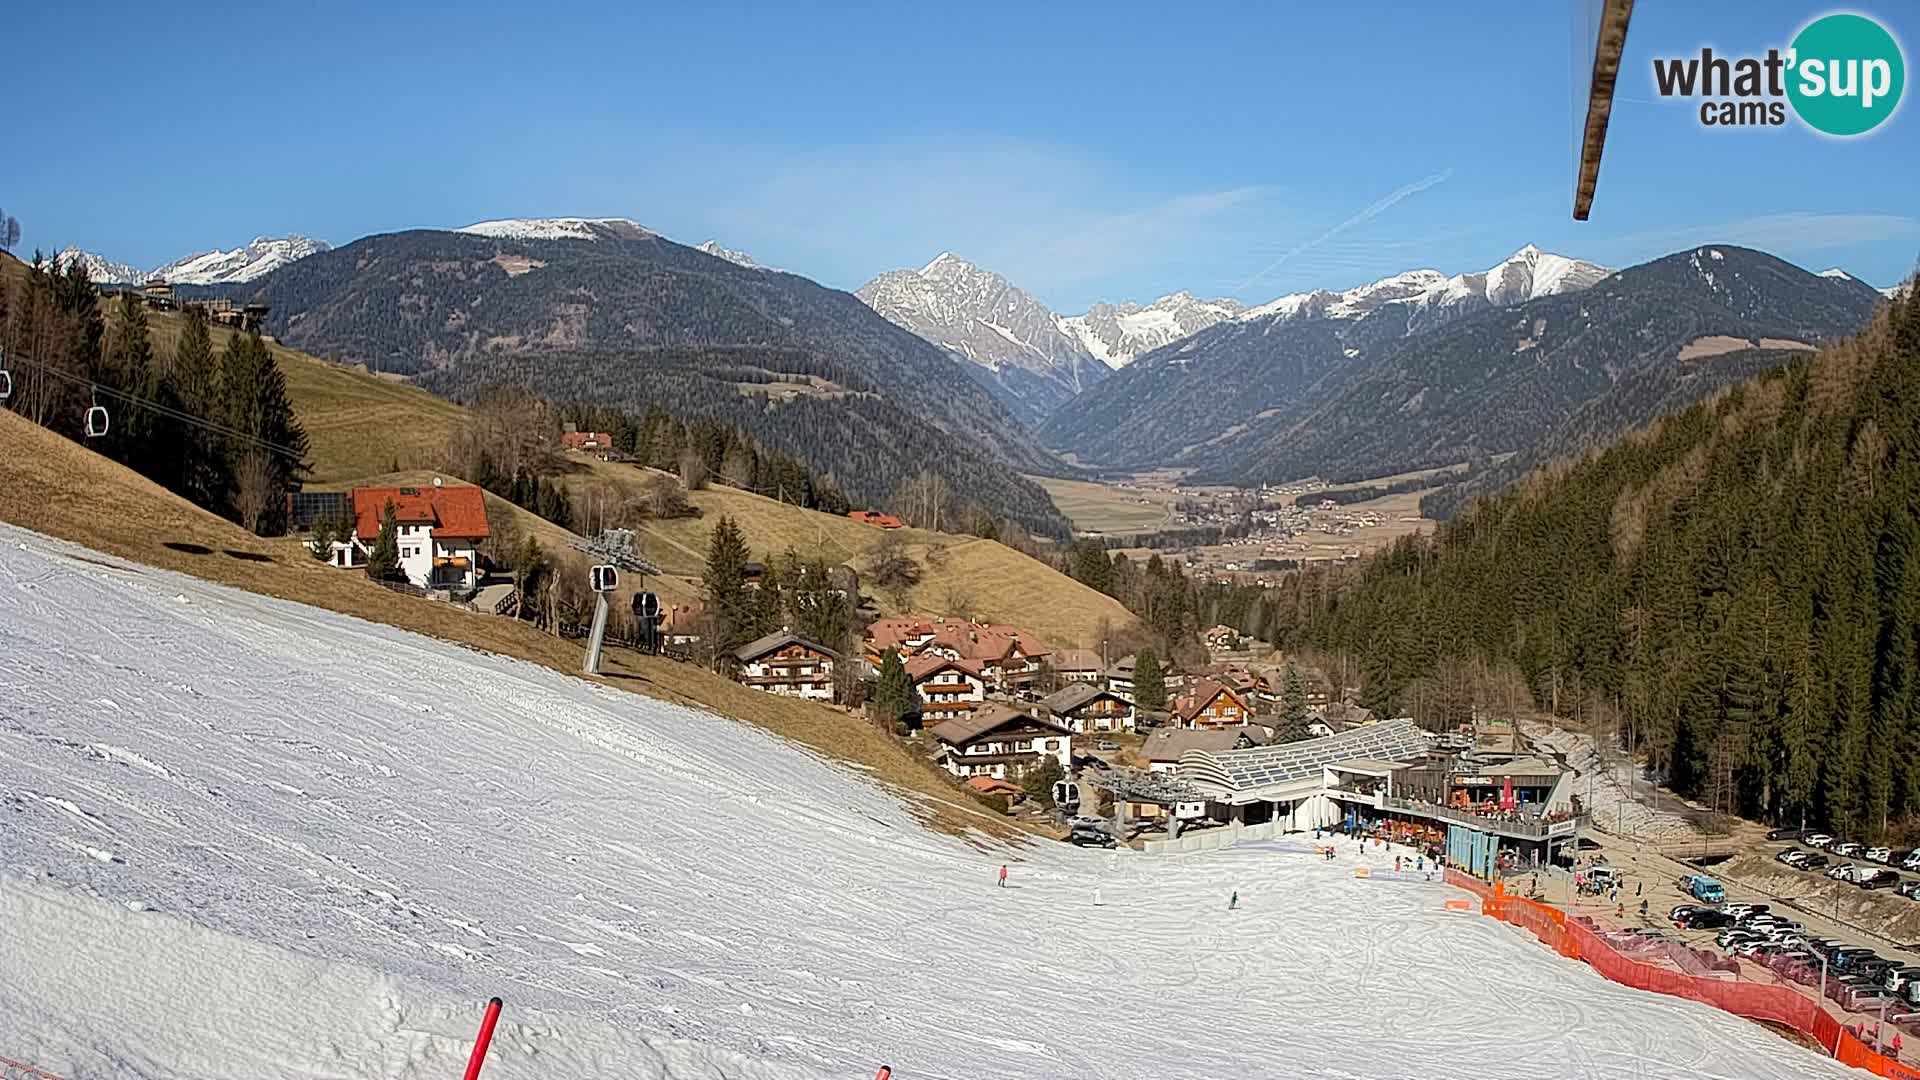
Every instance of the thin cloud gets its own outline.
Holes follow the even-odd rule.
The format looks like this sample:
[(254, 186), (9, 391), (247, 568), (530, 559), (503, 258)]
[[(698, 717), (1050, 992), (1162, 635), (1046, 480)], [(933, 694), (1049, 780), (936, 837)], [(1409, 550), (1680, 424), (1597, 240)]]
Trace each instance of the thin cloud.
[(1285, 252), (1264, 268), (1236, 286), (1232, 292), (1241, 293), (1297, 256), (1313, 249), (1344, 232), (1385, 212), (1401, 202), (1450, 179), (1455, 170), (1448, 168), (1399, 188), (1312, 239), (1296, 245)]

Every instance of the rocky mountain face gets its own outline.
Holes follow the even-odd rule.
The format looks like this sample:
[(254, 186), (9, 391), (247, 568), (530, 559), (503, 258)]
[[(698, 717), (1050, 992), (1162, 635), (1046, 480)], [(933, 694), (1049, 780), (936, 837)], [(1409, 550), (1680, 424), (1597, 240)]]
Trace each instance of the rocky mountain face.
[(854, 294), (885, 318), (959, 358), (977, 380), (997, 395), (1022, 420), (1035, 425), (1061, 403), (1099, 382), (1110, 370), (1093, 357), (1050, 309), (996, 273), (982, 269), (951, 253), (943, 253), (919, 270), (896, 270), (880, 274)]

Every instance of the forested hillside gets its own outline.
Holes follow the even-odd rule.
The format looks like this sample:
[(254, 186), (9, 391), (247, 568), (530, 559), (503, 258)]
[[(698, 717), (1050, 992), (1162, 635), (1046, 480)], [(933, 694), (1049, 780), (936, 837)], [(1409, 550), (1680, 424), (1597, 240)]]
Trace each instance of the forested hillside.
[[(921, 523), (930, 528), (967, 528), (974, 516), (1012, 520), (1041, 535), (1064, 536), (1070, 527), (1040, 486), (1019, 475), (974, 442), (952, 438), (908, 410), (893, 395), (820, 382), (842, 374), (809, 353), (785, 350), (661, 347), (618, 354), (570, 352), (478, 356), (419, 377), (423, 387), (465, 403), (497, 386), (519, 387), (553, 400), (610, 405), (639, 414), (657, 406), (678, 418), (718, 420), (746, 432), (765, 445), (805, 461), (857, 503), (909, 513), (931, 477), (953, 512)], [(973, 385), (955, 368), (954, 379)]]
[(1430, 538), (1411, 538), (1349, 572), (1298, 576), (1265, 600), (1258, 620), (1285, 642), (1342, 651), (1360, 660), (1371, 703), (1398, 710), (1419, 699), (1424, 718), (1450, 722), (1474, 705), (1472, 672), (1517, 669), (1542, 707), (1618, 725), (1684, 792), (1750, 814), (1885, 835), (1920, 834), (1920, 725), (1915, 619), (1920, 618), (1920, 301), (1909, 296), (1860, 335), (1661, 420), (1605, 451), (1534, 476), (1509, 493), (1469, 508)]
[(851, 295), (790, 274), (743, 267), (627, 225), (593, 225), (585, 237), (553, 239), (432, 231), (377, 235), (293, 263), (262, 279), (250, 296), (272, 305), (271, 329), (287, 343), (328, 358), (365, 363), (376, 371), (423, 375), (430, 386), (453, 392), (478, 386), (503, 370), (523, 374), (518, 384), (550, 398), (641, 405), (657, 401), (684, 418), (710, 417), (738, 425), (768, 445), (806, 458), (852, 494), (875, 501), (891, 496), (902, 477), (930, 470), (989, 510), (1041, 533), (1064, 535), (1068, 527), (1041, 489), (1017, 474), (1058, 472), (1064, 467), (947, 353), (887, 321)]

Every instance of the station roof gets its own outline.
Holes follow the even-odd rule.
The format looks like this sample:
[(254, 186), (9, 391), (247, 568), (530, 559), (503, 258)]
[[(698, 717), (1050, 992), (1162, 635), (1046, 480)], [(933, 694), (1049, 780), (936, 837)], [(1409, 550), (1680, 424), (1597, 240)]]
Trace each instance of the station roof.
[(1385, 763), (1395, 768), (1424, 759), (1428, 745), (1426, 734), (1410, 721), (1394, 720), (1359, 727), (1331, 736), (1251, 749), (1215, 751), (1193, 750), (1181, 756), (1178, 776), (1233, 796), (1317, 776), (1329, 764), (1362, 760)]

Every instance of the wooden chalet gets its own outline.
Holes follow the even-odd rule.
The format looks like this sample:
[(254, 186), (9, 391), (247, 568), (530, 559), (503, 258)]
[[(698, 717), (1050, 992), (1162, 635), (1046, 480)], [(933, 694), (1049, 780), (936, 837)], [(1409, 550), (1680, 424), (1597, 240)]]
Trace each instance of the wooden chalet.
[(1112, 732), (1133, 732), (1136, 726), (1136, 712), (1133, 702), (1115, 693), (1087, 683), (1073, 682), (1042, 699), (1037, 710), (1039, 714), (1077, 734)]
[(783, 629), (739, 648), (734, 655), (739, 664), (739, 681), (762, 692), (821, 701), (832, 701), (834, 667), (840, 658), (832, 651)]
[(939, 763), (952, 775), (963, 778), (982, 776), (1018, 782), (1047, 758), (1053, 758), (1064, 773), (1070, 768), (1072, 733), (1062, 726), (1028, 712), (997, 705), (971, 711), (962, 716), (945, 721), (929, 730), (939, 746)]
[(970, 660), (956, 660), (924, 653), (906, 660), (904, 666), (920, 698), (923, 723), (935, 724), (958, 715), (963, 715), (980, 707), (985, 701), (986, 683), (978, 664)]
[(1206, 729), (1244, 726), (1252, 721), (1252, 710), (1246, 698), (1231, 686), (1210, 678), (1202, 678), (1194, 681), (1177, 702), (1174, 710), (1179, 726), (1190, 729)]

